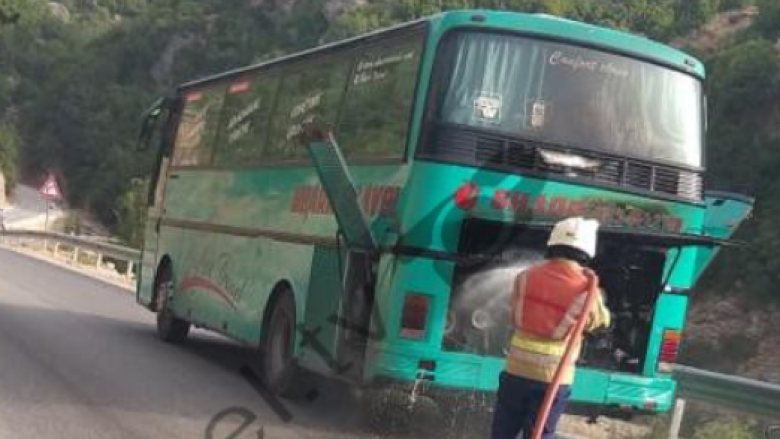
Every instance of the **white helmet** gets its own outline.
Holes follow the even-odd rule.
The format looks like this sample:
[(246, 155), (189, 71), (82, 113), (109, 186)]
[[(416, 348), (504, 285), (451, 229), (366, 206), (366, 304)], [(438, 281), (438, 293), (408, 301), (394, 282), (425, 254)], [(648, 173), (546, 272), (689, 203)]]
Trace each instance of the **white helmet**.
[(592, 258), (595, 257), (597, 238), (597, 233), (600, 223), (596, 220), (579, 217), (573, 217), (562, 220), (554, 226), (547, 244), (548, 246), (563, 245), (572, 247), (580, 250), (584, 252)]

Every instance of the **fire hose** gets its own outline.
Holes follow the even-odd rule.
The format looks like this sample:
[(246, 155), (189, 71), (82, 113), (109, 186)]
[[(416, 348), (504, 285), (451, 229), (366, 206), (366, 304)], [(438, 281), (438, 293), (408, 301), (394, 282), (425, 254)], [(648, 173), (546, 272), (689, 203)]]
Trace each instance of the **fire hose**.
[(552, 381), (548, 386), (533, 429), (532, 439), (540, 439), (549, 415), (554, 399), (558, 392), (565, 369), (571, 362), (571, 358), (574, 353), (574, 347), (580, 344), (586, 322), (595, 302), (598, 292), (598, 279), (593, 271), (586, 269), (585, 273), (588, 279), (588, 287), (586, 299), (583, 311), (575, 325), (567, 343), (564, 354), (558, 365)]

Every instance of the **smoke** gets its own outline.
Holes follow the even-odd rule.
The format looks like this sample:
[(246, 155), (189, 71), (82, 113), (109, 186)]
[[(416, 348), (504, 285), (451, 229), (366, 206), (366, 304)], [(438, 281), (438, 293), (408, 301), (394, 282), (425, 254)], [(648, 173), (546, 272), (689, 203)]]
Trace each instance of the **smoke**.
[(509, 300), (514, 288), (514, 283), (517, 275), (542, 259), (544, 253), (527, 249), (514, 249), (502, 255), (502, 259), (508, 262), (478, 271), (470, 275), (456, 287), (453, 296), (453, 301), (445, 331), (446, 341), (456, 345), (458, 350), (484, 355), (502, 356), (505, 350), (507, 337), (511, 332), (509, 321)]
[(541, 254), (534, 252), (526, 252), (507, 265), (492, 268), (478, 272), (468, 277), (457, 289), (456, 296), (455, 308), (458, 313), (472, 313), (478, 310), (487, 311), (491, 314), (498, 312), (506, 313), (509, 299), (514, 287), (514, 282), (518, 274), (538, 262), (541, 258)]

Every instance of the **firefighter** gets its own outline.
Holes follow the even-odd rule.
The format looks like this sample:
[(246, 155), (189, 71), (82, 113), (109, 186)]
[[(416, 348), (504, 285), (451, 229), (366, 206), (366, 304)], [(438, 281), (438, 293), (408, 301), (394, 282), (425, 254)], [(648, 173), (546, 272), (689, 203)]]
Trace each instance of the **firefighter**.
[[(548, 386), (555, 374), (576, 321), (582, 315), (589, 283), (597, 280), (595, 273), (587, 267), (596, 253), (598, 221), (576, 217), (563, 220), (555, 225), (550, 236), (544, 261), (520, 273), (516, 278), (509, 305), (511, 322), (514, 328), (504, 370), (500, 376), (491, 439), (515, 439), (522, 430), (524, 439), (530, 438)], [(552, 405), (542, 436), (546, 439), (552, 439), (558, 422), (567, 405), (574, 374), (574, 365), (582, 346), (575, 346), (571, 364), (565, 365), (560, 387)], [(586, 330), (590, 331), (610, 325), (610, 314), (604, 303), (602, 290), (588, 318)]]

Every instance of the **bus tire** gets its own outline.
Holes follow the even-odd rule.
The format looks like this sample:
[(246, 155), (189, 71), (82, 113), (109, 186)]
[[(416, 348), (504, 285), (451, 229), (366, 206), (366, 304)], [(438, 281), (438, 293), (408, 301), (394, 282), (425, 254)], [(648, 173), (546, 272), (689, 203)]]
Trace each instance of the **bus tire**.
[(157, 307), (157, 315), (156, 322), (157, 334), (163, 341), (174, 344), (180, 344), (186, 339), (190, 329), (190, 323), (175, 316), (170, 309), (168, 305), (173, 291), (173, 279), (170, 265), (166, 264), (161, 267), (158, 273), (155, 284), (155, 291)]
[(293, 293), (288, 288), (284, 288), (273, 297), (271, 306), (266, 315), (258, 355), (264, 383), (271, 392), (277, 395), (292, 399), (299, 399), (312, 392), (314, 388), (312, 384), (311, 375), (299, 367), (294, 356), (294, 349), (296, 325), (296, 311)]

